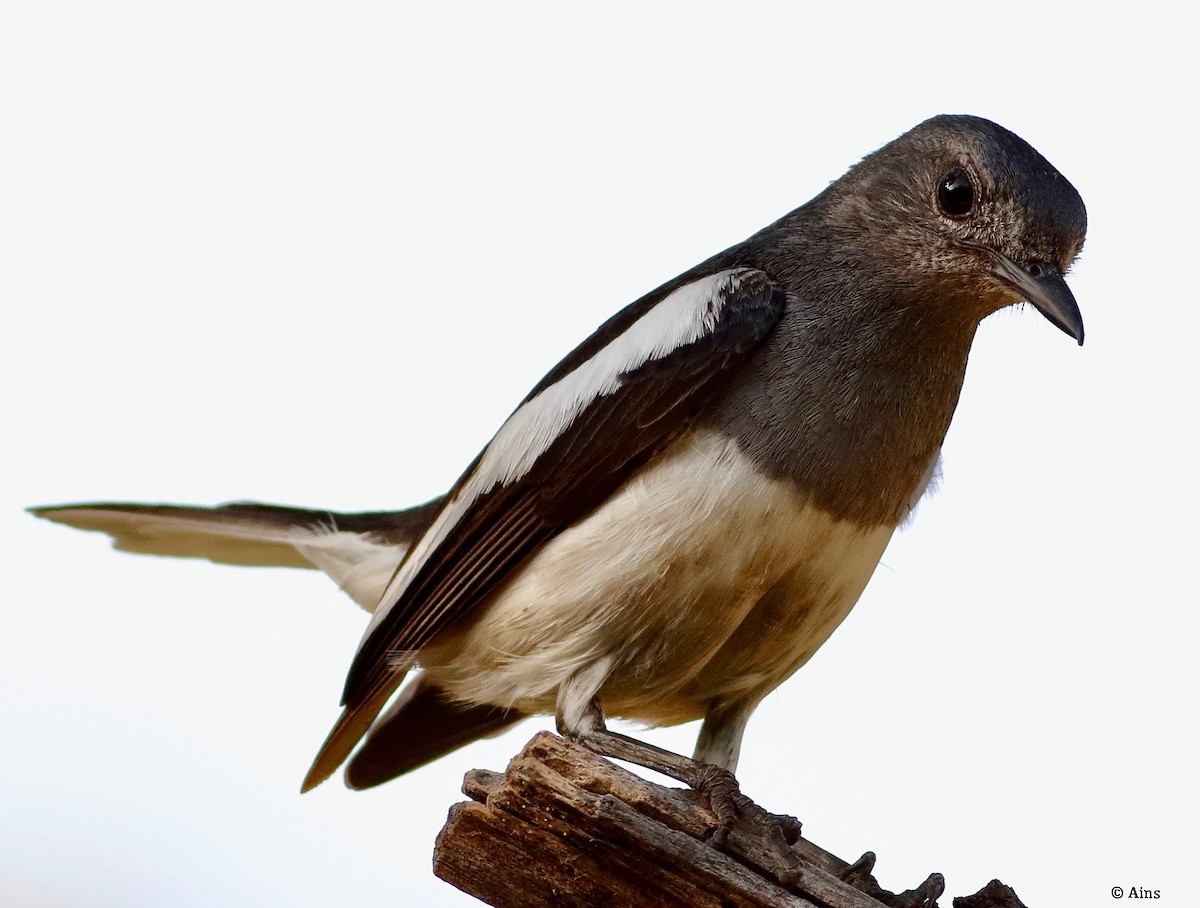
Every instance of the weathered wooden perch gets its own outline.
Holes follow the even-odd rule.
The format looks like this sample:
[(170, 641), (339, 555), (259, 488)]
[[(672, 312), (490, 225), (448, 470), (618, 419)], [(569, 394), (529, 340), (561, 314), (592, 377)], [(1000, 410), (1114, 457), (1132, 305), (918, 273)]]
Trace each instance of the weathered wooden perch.
[[(764, 811), (741, 816), (722, 852), (705, 841), (717, 827), (715, 818), (695, 792), (656, 785), (578, 746), (545, 732), (537, 734), (502, 774), (476, 769), (466, 775), (463, 791), (473, 799), (454, 805), (435, 845), (434, 870), (440, 878), (498, 908), (536, 908), (540, 906), (682, 906), (700, 908), (935, 908), (944, 888), (941, 874), (933, 874), (914, 890), (896, 894), (882, 890), (871, 873), (875, 856), (869, 852), (850, 864), (797, 835), (789, 843), (781, 830), (792, 825)], [(973, 896), (953, 900), (955, 908), (1025, 908), (1010, 889), (995, 881)]]

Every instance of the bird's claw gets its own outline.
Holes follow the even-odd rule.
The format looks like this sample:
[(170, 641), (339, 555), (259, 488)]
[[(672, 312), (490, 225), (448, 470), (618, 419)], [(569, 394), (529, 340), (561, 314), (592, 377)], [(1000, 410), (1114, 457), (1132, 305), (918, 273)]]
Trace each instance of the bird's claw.
[(802, 837), (802, 824), (800, 820), (790, 815), (784, 814), (767, 814), (774, 828), (778, 830), (783, 841), (789, 849)]
[(838, 876), (841, 880), (861, 889), (863, 881), (872, 876), (877, 856), (872, 851), (867, 851), (858, 859), (843, 870)]
[(753, 813), (759, 833), (769, 840), (773, 848), (783, 857), (793, 857), (791, 847), (801, 836), (801, 823), (795, 817), (768, 813), (741, 792), (737, 778), (728, 770), (712, 764), (702, 764), (693, 782), (693, 788), (708, 798), (710, 808), (717, 819), (717, 826), (707, 840), (716, 849), (724, 849), (734, 826), (740, 818), (747, 818)]
[[(776, 815), (771, 815), (776, 821), (789, 820), (793, 824), (789, 831), (785, 831), (783, 822), (773, 822), (768, 833), (768, 839), (773, 849), (785, 866), (776, 873), (778, 882), (785, 887), (792, 888), (798, 886), (801, 881), (801, 860), (792, 847), (799, 836), (799, 821), (792, 817)], [(791, 831), (792, 837), (788, 838)]]
[(723, 848), (738, 817), (739, 810), (753, 804), (751, 800), (743, 795), (735, 776), (728, 770), (713, 764), (701, 764), (692, 786), (697, 791), (708, 797), (710, 807), (719, 825), (709, 838), (709, 843), (719, 849)]

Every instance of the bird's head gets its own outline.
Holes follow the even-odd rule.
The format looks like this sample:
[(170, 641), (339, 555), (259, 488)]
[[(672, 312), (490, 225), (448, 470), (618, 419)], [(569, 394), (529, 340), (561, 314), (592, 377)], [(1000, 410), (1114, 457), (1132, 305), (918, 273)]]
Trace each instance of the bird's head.
[(1025, 300), (1082, 345), (1084, 334), (1081, 313), (1063, 277), (1081, 250), (1086, 232), (1086, 209), (1076, 189), (1044, 158), (1020, 137), (985, 119), (967, 116), (935, 116), (864, 159), (827, 191), (829, 223), (852, 243), (869, 243), (872, 257), (910, 286), (923, 288), (935, 280), (938, 297), (976, 320), (1002, 307)]

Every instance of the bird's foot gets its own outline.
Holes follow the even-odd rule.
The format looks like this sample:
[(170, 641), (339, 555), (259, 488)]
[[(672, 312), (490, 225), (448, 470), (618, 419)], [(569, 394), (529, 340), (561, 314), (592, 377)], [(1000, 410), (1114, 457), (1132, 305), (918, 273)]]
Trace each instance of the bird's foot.
[(731, 771), (715, 764), (695, 760), (606, 729), (598, 700), (593, 698), (586, 714), (587, 722), (568, 722), (561, 716), (556, 716), (560, 733), (597, 754), (633, 763), (661, 773), (686, 784), (706, 800), (718, 823), (707, 841), (718, 849), (725, 849), (735, 825), (742, 827), (749, 836), (765, 839), (770, 849), (778, 852), (790, 866), (794, 864), (791, 846), (800, 837), (801, 823), (792, 816), (770, 814), (742, 793), (737, 779)]
[(719, 849), (724, 847), (741, 810), (747, 810), (751, 807), (756, 807), (753, 801), (741, 793), (739, 783), (731, 771), (715, 765), (707, 763), (695, 763), (696, 769), (694, 776), (687, 781), (695, 791), (707, 797), (710, 807), (718, 822), (717, 827), (709, 838), (709, 843)]
[(758, 837), (766, 843), (767, 848), (780, 858), (785, 869), (781, 873), (779, 881), (785, 885), (795, 885), (799, 878), (799, 858), (792, 847), (801, 837), (802, 825), (798, 818), (768, 812), (742, 793), (736, 778), (729, 770), (708, 763), (696, 763), (697, 771), (689, 782), (693, 789), (708, 799), (710, 808), (717, 820), (717, 826), (707, 841), (717, 849), (725, 850), (732, 832), (737, 825), (749, 836)]
[(794, 817), (769, 813), (741, 792), (738, 781), (732, 772), (715, 764), (700, 762), (627, 737), (600, 727), (589, 729), (586, 733), (570, 735), (571, 739), (600, 755), (627, 761), (662, 773), (685, 783), (704, 799), (717, 820), (717, 825), (707, 841), (717, 849), (725, 849), (735, 825), (741, 827), (748, 836), (765, 838), (771, 848), (790, 862), (792, 856), (791, 845), (800, 837), (801, 823)]

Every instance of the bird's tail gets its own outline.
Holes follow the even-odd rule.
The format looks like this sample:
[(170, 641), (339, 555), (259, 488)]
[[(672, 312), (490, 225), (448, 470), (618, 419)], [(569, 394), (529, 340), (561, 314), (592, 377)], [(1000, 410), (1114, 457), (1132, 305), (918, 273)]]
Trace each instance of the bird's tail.
[(30, 508), (33, 515), (80, 529), (109, 533), (118, 550), (147, 554), (208, 559), (223, 564), (317, 568), (328, 575), (365, 609), (373, 610), (401, 558), (437, 514), (443, 500), (438, 499), (405, 511), (344, 513), (243, 502), (210, 507), (150, 504), (96, 503)]
[[(442, 498), (414, 508), (392, 512), (341, 513), (244, 502), (207, 507), (156, 504), (94, 503), (30, 508), (33, 515), (80, 529), (107, 533), (118, 550), (146, 554), (207, 559), (222, 564), (316, 568), (324, 571), (365, 608), (373, 611), (405, 552), (423, 534), (442, 506)], [(497, 707), (461, 705), (447, 698), (419, 676), (403, 690), (381, 719), (374, 721), (404, 677), (404, 672), (393, 672), (386, 683), (358, 707), (343, 712), (306, 779), (305, 790), (321, 782), (337, 769), (364, 735), (366, 739), (346, 768), (346, 784), (355, 789), (369, 788), (413, 770), (475, 740), (500, 733), (525, 717), (522, 713)]]
[(472, 706), (455, 703), (419, 675), (400, 695), (382, 718), (372, 726), (365, 741), (347, 766), (345, 777), (347, 786), (359, 790), (374, 787), (433, 761), (450, 752), (476, 740), (497, 735), (523, 719), (525, 715), (515, 710), (491, 706)]

